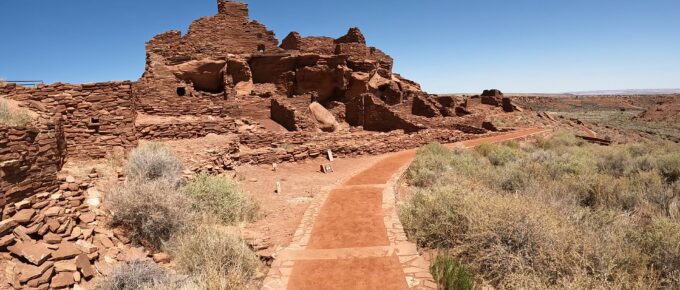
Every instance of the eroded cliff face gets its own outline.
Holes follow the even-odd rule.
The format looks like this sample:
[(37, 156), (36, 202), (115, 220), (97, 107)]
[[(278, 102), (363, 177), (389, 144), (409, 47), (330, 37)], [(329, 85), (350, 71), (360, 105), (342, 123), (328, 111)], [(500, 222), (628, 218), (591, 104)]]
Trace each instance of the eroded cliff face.
[(158, 115), (177, 115), (198, 114), (220, 116), (238, 116), (243, 111), (240, 107), (242, 102), (269, 107), (271, 101), (256, 99), (273, 97), (304, 98), (305, 102), (295, 101), (289, 103), (299, 105), (302, 111), (315, 101), (328, 108), (331, 103), (347, 103), (365, 94), (370, 94), (382, 101), (382, 106), (394, 105), (409, 101), (415, 96), (423, 93), (417, 83), (406, 80), (392, 72), (393, 59), (379, 49), (367, 46), (365, 37), (358, 28), (350, 28), (346, 34), (337, 38), (325, 37), (304, 37), (293, 31), (279, 45), (274, 33), (258, 22), (248, 18), (248, 6), (242, 3), (218, 0), (218, 15), (202, 18), (193, 22), (185, 36), (178, 31), (170, 31), (157, 35), (146, 44), (147, 60), (145, 72), (133, 88), (141, 111)]

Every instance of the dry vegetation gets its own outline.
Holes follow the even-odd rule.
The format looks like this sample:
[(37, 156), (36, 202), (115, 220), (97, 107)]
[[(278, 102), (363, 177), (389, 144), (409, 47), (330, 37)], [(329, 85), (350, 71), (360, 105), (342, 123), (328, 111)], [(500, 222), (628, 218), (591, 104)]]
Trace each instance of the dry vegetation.
[[(431, 144), (421, 149), (407, 173), (408, 180), (417, 190), (400, 210), (401, 219), (410, 238), (421, 247), (446, 251), (466, 265), (470, 271), (486, 283), (502, 289), (680, 289), (680, 145), (669, 143), (621, 145), (606, 147), (586, 144), (569, 135), (561, 134), (549, 140), (541, 140), (532, 145), (505, 144), (480, 146), (473, 150), (450, 151), (437, 144)], [(471, 286), (452, 289), (471, 289)]]
[(24, 110), (15, 108), (11, 108), (8, 102), (0, 98), (0, 124), (12, 126), (23, 126), (31, 122), (33, 119), (29, 113)]
[(181, 289), (194, 290), (253, 289), (257, 288), (256, 274), (260, 271), (261, 263), (253, 252), (229, 226), (255, 218), (258, 206), (240, 190), (236, 182), (226, 177), (201, 175), (185, 183), (181, 178), (182, 165), (172, 153), (160, 143), (142, 145), (131, 153), (127, 164), (128, 182), (115, 189), (107, 196), (106, 203), (112, 214), (111, 225), (125, 229), (133, 240), (152, 249), (166, 251), (172, 256), (177, 273), (142, 262), (136, 262), (121, 266), (99, 284), (97, 289), (108, 290), (149, 289)]

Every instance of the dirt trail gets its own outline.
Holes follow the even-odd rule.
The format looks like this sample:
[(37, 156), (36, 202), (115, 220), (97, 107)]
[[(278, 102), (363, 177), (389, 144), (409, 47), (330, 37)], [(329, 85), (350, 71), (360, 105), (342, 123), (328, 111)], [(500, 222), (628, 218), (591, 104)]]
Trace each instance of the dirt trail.
[[(416, 149), (388, 155), (367, 169), (357, 174), (345, 183), (331, 191), (312, 217), (308, 225), (301, 225), (300, 233), (300, 242), (291, 246), (282, 252), (265, 281), (263, 289), (285, 289), (296, 290), (319, 289), (437, 289), (428, 271), (428, 266), (418, 254), (414, 245), (407, 241), (394, 207), (394, 198), (391, 186), (395, 176), (402, 172), (416, 154)], [(476, 139), (448, 145), (450, 147), (473, 147), (483, 143), (491, 143), (527, 137), (544, 132), (544, 129), (520, 129), (519, 130), (496, 136)]]

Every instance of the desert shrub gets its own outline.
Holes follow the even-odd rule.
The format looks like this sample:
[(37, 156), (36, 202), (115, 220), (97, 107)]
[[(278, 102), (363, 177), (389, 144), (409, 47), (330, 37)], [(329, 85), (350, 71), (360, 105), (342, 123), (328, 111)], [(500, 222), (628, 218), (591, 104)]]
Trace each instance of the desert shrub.
[(166, 147), (161, 143), (147, 143), (135, 149), (130, 153), (127, 166), (127, 170), (128, 178), (134, 182), (142, 182), (163, 179), (173, 182), (177, 182), (181, 176), (182, 170), (182, 165), (180, 160)]
[(536, 147), (541, 149), (546, 150), (550, 149), (554, 146), (553, 145), (549, 139), (542, 136), (537, 136), (535, 141), (534, 144)]
[(565, 147), (576, 146), (583, 146), (588, 144), (583, 140), (570, 133), (564, 132), (559, 132), (549, 139), (551, 149), (552, 148), (561, 146)]
[(191, 218), (191, 204), (188, 198), (177, 190), (173, 185), (163, 181), (149, 181), (142, 183), (129, 183), (123, 186), (112, 189), (105, 201), (112, 214), (111, 225), (125, 228), (128, 232), (133, 241), (158, 248), (175, 233), (185, 228)]
[(453, 153), (449, 162), (450, 168), (450, 172), (458, 175), (469, 176), (479, 176), (481, 172), (487, 171), (491, 165), (488, 161), (484, 159), (480, 159), (478, 155), (474, 152), (475, 151), (458, 149), (453, 151)]
[(413, 185), (422, 187), (423, 186), (434, 184), (441, 175), (450, 168), (451, 153), (449, 149), (438, 143), (434, 143), (423, 146), (422, 148), (418, 149), (417, 156), (409, 167), (406, 174), (410, 183)]
[(547, 173), (553, 178), (559, 178), (565, 175), (578, 175), (583, 174), (589, 171), (591, 167), (588, 161), (584, 158), (580, 156), (571, 154), (564, 154), (554, 157), (553, 159), (545, 160), (543, 164), (545, 164)]
[(662, 283), (667, 289), (676, 289), (680, 288), (680, 224), (661, 219), (643, 228), (630, 231), (629, 238), (641, 248), (642, 252), (648, 255), (650, 259), (650, 266), (657, 270), (661, 277)]
[(639, 157), (647, 155), (653, 152), (652, 145), (648, 144), (638, 143), (633, 143), (635, 144), (630, 144), (625, 147), (628, 153), (633, 157)]
[(219, 218), (223, 223), (230, 224), (242, 221), (249, 221), (253, 219), (257, 213), (258, 207), (249, 197), (242, 192), (237, 183), (230, 178), (223, 176), (212, 176), (205, 174), (200, 174), (183, 187), (183, 191), (194, 200), (194, 206), (198, 212), (209, 213)]
[(459, 198), (453, 193), (443, 188), (423, 189), (416, 191), (410, 200), (404, 206), (400, 208), (399, 214), (406, 232), (419, 246), (429, 248), (449, 248), (453, 246), (457, 243), (455, 239), (468, 230), (468, 222), (466, 217), (460, 214), (457, 209), (460, 205)]
[[(606, 147), (586, 144), (567, 134), (529, 147), (509, 145), (484, 145), (474, 150), (455, 150), (438, 170), (436, 182), (424, 183), (399, 207), (399, 215), (409, 238), (423, 248), (452, 249), (450, 253), (479, 277), (500, 289), (678, 289), (680, 240), (680, 179), (679, 150), (676, 144), (615, 145)], [(500, 162), (489, 159), (499, 150), (513, 153), (498, 153)], [(504, 154), (514, 154), (513, 158), (503, 159)], [(420, 165), (438, 164), (433, 161)]]
[(494, 150), (497, 145), (489, 143), (482, 143), (475, 147), (474, 146), (474, 151), (485, 157), (486, 157)]
[(0, 124), (3, 124), (11, 126), (23, 126), (31, 122), (33, 118), (29, 114), (23, 110), (14, 110), (10, 109), (9, 104), (4, 100), (0, 99)]
[(609, 152), (600, 157), (597, 162), (597, 167), (600, 172), (615, 176), (622, 176), (628, 171), (628, 167), (630, 163), (630, 158), (625, 151), (617, 150), (613, 150), (613, 152)]
[(670, 153), (662, 155), (657, 158), (657, 168), (668, 183), (672, 183), (680, 179), (680, 153)]
[(111, 273), (103, 277), (97, 284), (96, 289), (101, 290), (137, 290), (146, 288), (158, 284), (168, 283), (171, 278), (170, 274), (164, 269), (154, 263), (138, 261), (130, 261), (132, 262), (125, 263), (113, 269)]
[(194, 227), (177, 235), (166, 245), (166, 249), (173, 257), (179, 271), (192, 277), (200, 287), (200, 289), (214, 290), (233, 289), (254, 289), (253, 280), (261, 265), (258, 259), (246, 243), (237, 236), (224, 229), (205, 224), (201, 224)]
[(582, 176), (581, 180), (582, 190), (577, 190), (581, 193), (580, 203), (582, 206), (596, 208), (617, 208), (623, 210), (632, 210), (639, 204), (642, 197), (637, 195), (630, 189), (630, 185), (628, 179), (618, 178), (610, 175), (602, 174), (592, 174), (594, 175)]
[(406, 233), (421, 246), (433, 248), (454, 248), (472, 266), (487, 279), (499, 283), (511, 273), (520, 271), (539, 272), (545, 276), (554, 277), (570, 273), (570, 269), (581, 262), (575, 248), (577, 235), (573, 227), (564, 226), (554, 211), (537, 203), (472, 189), (467, 182), (460, 180), (459, 186), (440, 187), (418, 191), (401, 209), (400, 214)]
[(532, 177), (529, 172), (525, 167), (517, 166), (505, 168), (499, 172), (499, 174), (496, 179), (499, 184), (500, 188), (505, 191), (514, 192), (524, 188)]
[(430, 271), (434, 279), (438, 285), (438, 289), (447, 290), (472, 290), (480, 288), (475, 286), (474, 275), (454, 256), (446, 254), (442, 254), (437, 256), (430, 266)]
[(499, 146), (486, 157), (489, 159), (490, 163), (496, 166), (501, 166), (518, 159), (519, 155), (518, 151), (508, 147), (504, 146)]
[(475, 148), (476, 151), (483, 156), (487, 157), (491, 164), (495, 166), (501, 166), (518, 159), (521, 153), (521, 151), (517, 148), (512, 148), (505, 145), (488, 144), (484, 143)]
[(656, 167), (654, 158), (648, 155), (642, 155), (644, 156), (639, 156), (635, 158), (632, 162), (631, 168), (630, 171), (632, 173), (641, 172), (645, 172), (654, 170)]

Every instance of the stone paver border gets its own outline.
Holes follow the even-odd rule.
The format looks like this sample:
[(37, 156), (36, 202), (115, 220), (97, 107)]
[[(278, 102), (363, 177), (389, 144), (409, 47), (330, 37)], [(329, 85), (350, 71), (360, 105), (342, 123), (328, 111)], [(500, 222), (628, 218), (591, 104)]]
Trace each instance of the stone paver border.
[[(332, 249), (306, 249), (314, 225), (314, 221), (331, 191), (327, 191), (312, 202), (303, 217), (300, 225), (296, 231), (291, 244), (278, 254), (263, 282), (262, 290), (282, 290), (286, 289), (296, 261), (311, 260), (326, 260), (335, 259), (397, 256), (404, 272), (404, 277), (409, 288), (415, 290), (432, 290), (437, 288), (429, 271), (429, 265), (422, 256), (418, 253), (416, 245), (408, 241), (397, 212), (396, 204), (395, 187), (410, 163), (409, 161), (396, 171), (390, 180), (385, 184), (351, 185), (342, 185), (334, 188), (338, 189), (374, 187), (383, 188), (382, 214), (390, 245), (369, 247)], [(466, 148), (473, 147), (481, 143), (512, 140), (522, 140), (547, 133), (544, 129), (522, 129), (502, 135), (460, 142), (446, 145), (451, 148), (459, 147)], [(411, 154), (415, 156), (416, 149), (389, 154), (384, 158), (388, 158), (401, 154)], [(499, 136), (507, 137), (499, 140)]]

